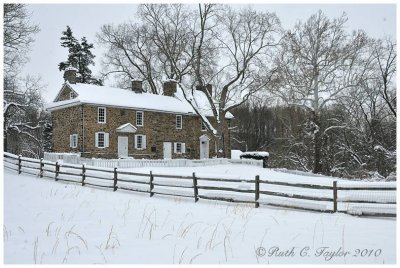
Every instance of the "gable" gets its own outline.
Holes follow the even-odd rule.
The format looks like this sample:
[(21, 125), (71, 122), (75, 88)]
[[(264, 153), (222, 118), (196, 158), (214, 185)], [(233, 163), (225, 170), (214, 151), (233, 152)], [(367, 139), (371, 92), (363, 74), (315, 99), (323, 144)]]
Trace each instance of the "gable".
[(125, 123), (127, 124), (124, 124), (120, 126), (116, 129), (117, 132), (124, 133), (136, 133), (137, 129), (137, 128), (130, 123)]
[(54, 102), (57, 102), (66, 100), (70, 100), (70, 94), (72, 91), (75, 95), (75, 96), (79, 95), (67, 84), (64, 84), (60, 91), (58, 93), (55, 99), (54, 98)]

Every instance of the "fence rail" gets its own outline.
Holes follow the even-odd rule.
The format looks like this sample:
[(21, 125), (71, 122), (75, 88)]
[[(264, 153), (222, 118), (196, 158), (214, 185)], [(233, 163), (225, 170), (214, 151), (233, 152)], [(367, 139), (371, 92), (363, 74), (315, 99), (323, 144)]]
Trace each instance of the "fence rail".
[(241, 178), (223, 177), (207, 177), (199, 176), (194, 173), (190, 175), (155, 174), (151, 171), (147, 173), (124, 171), (117, 168), (104, 168), (94, 167), (83, 164), (70, 164), (27, 158), (4, 152), (4, 167), (8, 169), (23, 173), (54, 179), (56, 181), (62, 181), (89, 186), (113, 189), (113, 191), (122, 190), (148, 193), (151, 197), (155, 195), (166, 195), (193, 198), (196, 202), (200, 199), (218, 200), (222, 201), (253, 204), (257, 208), (261, 205), (265, 205), (296, 209), (334, 213), (339, 212), (362, 216), (396, 217), (396, 183), (390, 182), (379, 183), (357, 182), (345, 182), (339, 185), (336, 180), (330, 185), (324, 185), (275, 181), (261, 179), (258, 175), (253, 179), (245, 180)]
[(263, 167), (263, 160), (243, 159), (233, 159), (221, 158), (199, 159), (195, 160), (191, 159), (161, 159), (157, 160), (151, 159), (105, 159), (83, 158), (78, 154), (68, 153), (46, 153), (44, 155), (45, 160), (56, 162), (61, 160), (65, 163), (76, 164), (84, 164), (96, 167), (115, 168), (113, 167), (122, 168), (129, 168), (152, 167), (190, 167), (203, 166), (227, 164), (243, 164), (252, 165), (260, 167)]

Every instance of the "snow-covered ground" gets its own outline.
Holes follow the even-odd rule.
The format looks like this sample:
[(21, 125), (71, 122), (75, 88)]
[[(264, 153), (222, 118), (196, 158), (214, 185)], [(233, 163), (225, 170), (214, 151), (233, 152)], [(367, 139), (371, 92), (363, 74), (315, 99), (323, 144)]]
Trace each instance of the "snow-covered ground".
[[(392, 219), (370, 218), (361, 218), (339, 213), (334, 214), (306, 212), (262, 206), (256, 209), (251, 205), (240, 205), (216, 201), (201, 200), (195, 204), (192, 198), (164, 197), (157, 195), (151, 198), (146, 194), (119, 191), (115, 192), (59, 182), (23, 174), (19, 175), (6, 169), (4, 176), (4, 255), (5, 263), (165, 263), (169, 264), (188, 263), (198, 264), (215, 263), (320, 263), (325, 264), (342, 263), (396, 263), (396, 221)], [(186, 168), (151, 168), (152, 172), (190, 173), (194, 171), (200, 176), (218, 173), (222, 176), (254, 179), (254, 175), (261, 175), (262, 179), (309, 182), (331, 185), (332, 178), (289, 174), (247, 166), (226, 165), (225, 166)], [(151, 170), (144, 168), (139, 171)]]

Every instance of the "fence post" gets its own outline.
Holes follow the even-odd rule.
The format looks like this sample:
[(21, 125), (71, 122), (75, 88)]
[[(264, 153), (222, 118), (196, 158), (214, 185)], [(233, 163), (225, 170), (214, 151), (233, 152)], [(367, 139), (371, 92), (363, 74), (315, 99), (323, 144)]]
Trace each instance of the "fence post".
[(21, 174), (21, 163), (22, 159), (21, 161), (21, 155), (19, 155), (18, 160), (18, 174)]
[(43, 178), (43, 166), (44, 166), (43, 162), (43, 158), (41, 158), (40, 161), (40, 173), (39, 174), (40, 178)]
[(150, 173), (150, 197), (151, 197), (155, 194), (152, 192), (154, 188), (154, 186), (153, 182), (154, 178), (151, 170)]
[(337, 181), (333, 181), (333, 213), (337, 212)]
[(258, 208), (259, 206), (259, 201), (258, 203), (259, 197), (259, 192), (260, 180), (259, 175), (256, 175), (255, 180), (255, 208)]
[(118, 190), (117, 189), (117, 168), (114, 168), (114, 191)]
[(86, 176), (85, 173), (86, 171), (85, 166), (86, 165), (82, 164), (82, 182), (81, 183), (83, 187), (85, 184), (85, 180)]
[(194, 172), (193, 171), (192, 177), (193, 175), (193, 182), (194, 192), (194, 196), (195, 202), (197, 202), (199, 198), (198, 197), (198, 190), (197, 183), (197, 179)]
[(58, 181), (59, 172), (60, 168), (60, 165), (58, 164), (58, 160), (56, 163), (55, 177), (55, 181)]

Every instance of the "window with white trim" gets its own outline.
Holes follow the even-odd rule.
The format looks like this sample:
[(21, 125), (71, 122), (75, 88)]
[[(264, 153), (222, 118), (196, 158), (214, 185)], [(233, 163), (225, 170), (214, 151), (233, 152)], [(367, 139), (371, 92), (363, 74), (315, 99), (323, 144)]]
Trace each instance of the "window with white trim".
[(98, 107), (98, 123), (106, 123), (106, 108), (104, 107)]
[(178, 154), (182, 154), (186, 153), (185, 147), (185, 143), (177, 142), (175, 142), (174, 145), (174, 153)]
[(144, 124), (144, 115), (143, 111), (137, 111), (136, 114), (136, 126), (143, 126)]
[(176, 115), (176, 129), (182, 129), (182, 115)]
[(206, 131), (207, 130), (206, 125), (202, 120), (201, 122), (201, 131)]
[(75, 97), (75, 93), (72, 91), (70, 91), (70, 99), (74, 99)]
[(146, 149), (146, 135), (142, 135), (138, 134), (139, 135), (135, 135), (135, 141), (134, 139), (135, 145), (134, 143), (135, 149), (142, 150)]
[(95, 135), (95, 146), (98, 148), (105, 148), (109, 147), (109, 133), (101, 132), (96, 132)]
[(78, 134), (73, 134), (71, 135), (70, 136), (70, 147), (73, 148), (77, 148), (78, 144)]

